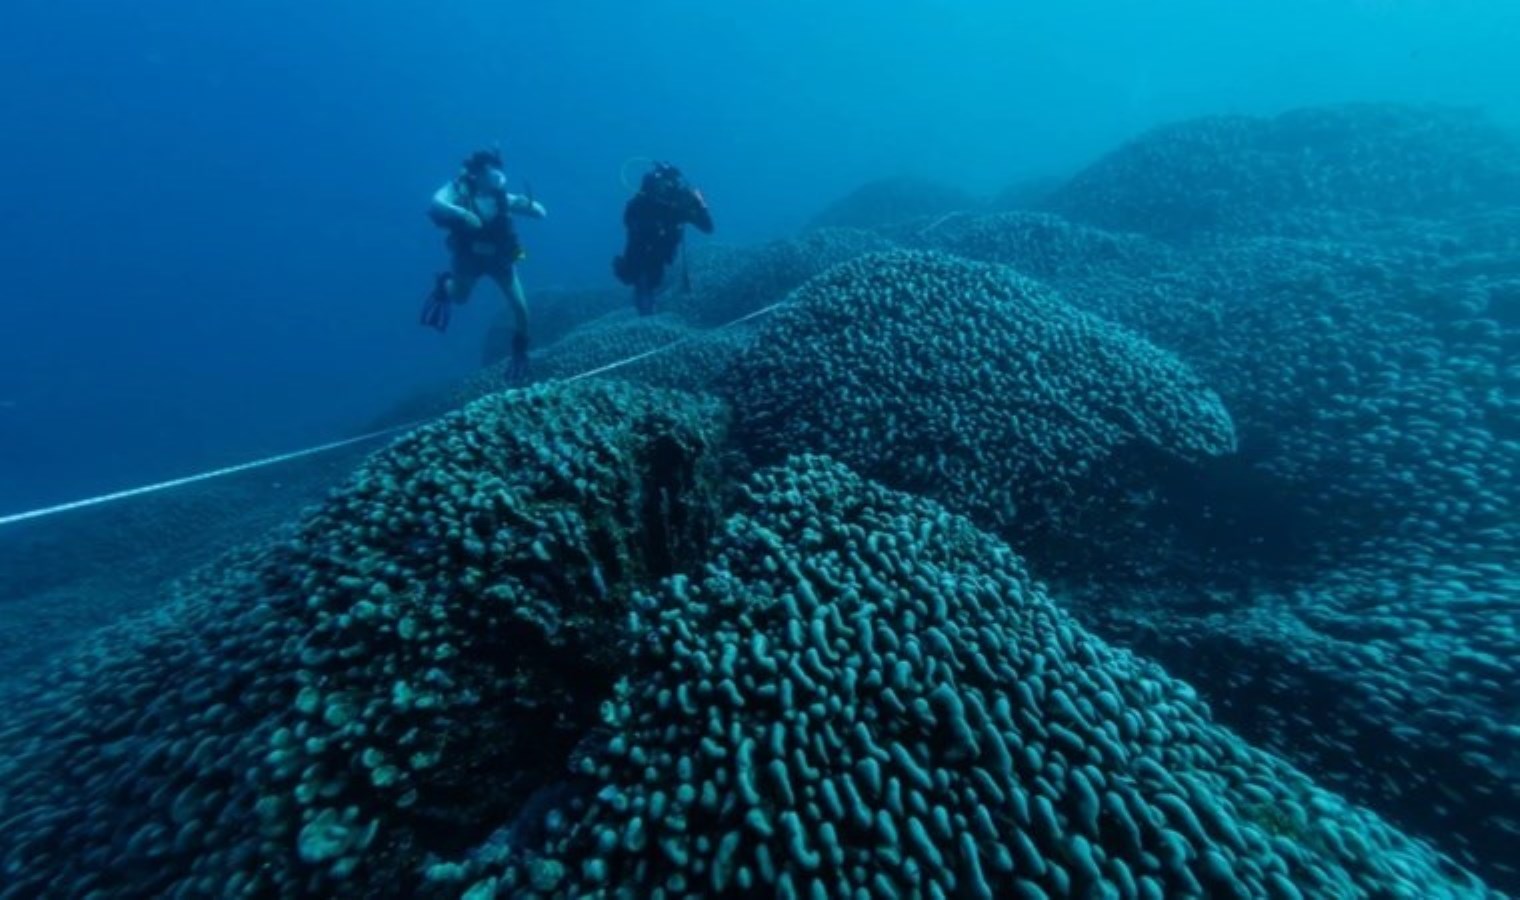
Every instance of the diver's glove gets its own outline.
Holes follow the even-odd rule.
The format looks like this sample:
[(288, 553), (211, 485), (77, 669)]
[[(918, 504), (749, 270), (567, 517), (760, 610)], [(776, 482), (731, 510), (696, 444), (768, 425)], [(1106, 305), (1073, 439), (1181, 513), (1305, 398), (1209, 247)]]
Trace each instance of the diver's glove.
[(441, 333), (447, 330), (450, 320), (452, 303), (449, 290), (450, 274), (446, 272), (437, 274), (434, 287), (425, 298), (420, 317), (420, 325), (433, 328)]
[(522, 332), (516, 332), (513, 338), (511, 357), (508, 362), (506, 372), (508, 381), (515, 384), (519, 384), (527, 381), (529, 376), (528, 347), (529, 343), (527, 334)]

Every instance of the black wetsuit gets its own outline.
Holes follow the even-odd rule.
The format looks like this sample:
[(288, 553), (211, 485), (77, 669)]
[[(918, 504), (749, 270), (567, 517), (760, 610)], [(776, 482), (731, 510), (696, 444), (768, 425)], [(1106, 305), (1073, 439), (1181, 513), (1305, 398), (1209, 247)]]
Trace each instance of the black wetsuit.
[(683, 183), (646, 184), (627, 204), (623, 216), (627, 235), (624, 253), (614, 260), (614, 272), (619, 281), (634, 288), (636, 305), (642, 315), (652, 313), (654, 294), (662, 283), (665, 270), (673, 261), (682, 238), (682, 226), (689, 224), (710, 235), (714, 227), (710, 212), (699, 193)]

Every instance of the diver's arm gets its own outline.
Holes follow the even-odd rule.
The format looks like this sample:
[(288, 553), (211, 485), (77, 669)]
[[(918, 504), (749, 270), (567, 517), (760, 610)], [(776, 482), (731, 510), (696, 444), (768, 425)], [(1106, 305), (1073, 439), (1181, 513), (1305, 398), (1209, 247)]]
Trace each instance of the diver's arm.
[(706, 203), (705, 199), (699, 190), (692, 188), (687, 195), (688, 199), (687, 220), (695, 227), (704, 234), (713, 234), (714, 226), (710, 210)]
[(547, 210), (542, 204), (524, 195), (508, 194), (508, 208), (512, 213), (536, 219), (543, 219), (547, 217)]
[(640, 193), (631, 198), (626, 204), (623, 214), (623, 221), (625, 228), (632, 229), (640, 224), (647, 216), (647, 203), (642, 199), (644, 195)]
[(440, 188), (432, 197), (429, 214), (438, 223), (447, 225), (457, 223), (472, 228), (479, 228), (481, 224), (479, 218), (471, 211), (459, 205), (456, 201), (456, 192), (452, 182)]

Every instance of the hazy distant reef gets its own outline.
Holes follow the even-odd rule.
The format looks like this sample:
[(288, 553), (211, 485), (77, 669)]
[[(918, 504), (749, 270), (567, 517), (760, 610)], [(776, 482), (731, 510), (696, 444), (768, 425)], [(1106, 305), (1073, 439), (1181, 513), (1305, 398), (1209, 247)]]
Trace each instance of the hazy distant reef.
[(1470, 210), (1520, 205), (1520, 159), (1514, 138), (1473, 111), (1391, 105), (1355, 104), (1295, 111), (1272, 118), (1225, 116), (1183, 122), (1149, 131), (1082, 172), (1046, 199), (1045, 206), (1070, 218), (1104, 228), (1182, 239), (1253, 233), (1319, 234), (1342, 227), (1334, 214), (1359, 214), (1372, 221), (1391, 216), (1440, 217)]
[(869, 182), (829, 205), (812, 219), (811, 228), (865, 228), (878, 227), (926, 216), (935, 216), (972, 209), (979, 205), (971, 196), (952, 186), (929, 179), (913, 177), (882, 178)]

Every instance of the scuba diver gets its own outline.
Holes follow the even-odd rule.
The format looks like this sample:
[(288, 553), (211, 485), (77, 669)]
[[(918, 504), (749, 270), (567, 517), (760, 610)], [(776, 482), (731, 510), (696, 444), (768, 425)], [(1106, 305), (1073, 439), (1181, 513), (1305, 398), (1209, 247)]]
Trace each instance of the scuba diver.
[(483, 274), (495, 281), (512, 309), (516, 328), (508, 370), (509, 379), (519, 382), (527, 377), (528, 315), (524, 291), (516, 273), (516, 264), (524, 255), (510, 216), (515, 214), (543, 220), (547, 214), (545, 207), (530, 196), (509, 193), (500, 150), (480, 150), (466, 159), (458, 176), (433, 194), (429, 215), (433, 222), (448, 231), (447, 246), (452, 256), (450, 271), (439, 273), (422, 309), (421, 324), (443, 331), (448, 327), (451, 305), (465, 303), (475, 284)]
[(655, 295), (663, 280), (665, 269), (674, 259), (683, 236), (683, 226), (689, 224), (710, 235), (714, 227), (710, 211), (701, 192), (687, 183), (678, 169), (669, 163), (658, 162), (643, 178), (640, 189), (626, 204), (623, 217), (627, 235), (624, 253), (613, 260), (613, 271), (619, 281), (633, 287), (635, 304), (640, 316), (653, 314)]

